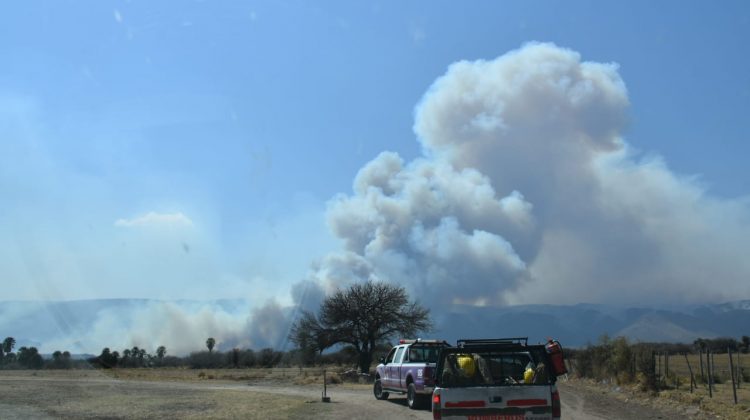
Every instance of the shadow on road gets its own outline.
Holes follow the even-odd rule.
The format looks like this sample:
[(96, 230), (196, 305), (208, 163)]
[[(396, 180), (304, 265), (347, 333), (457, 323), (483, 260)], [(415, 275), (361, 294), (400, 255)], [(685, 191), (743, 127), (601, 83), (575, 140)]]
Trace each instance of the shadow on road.
[[(407, 405), (407, 401), (405, 395), (403, 396), (398, 397), (389, 396), (389, 397), (386, 401), (395, 405), (406, 407), (408, 407)], [(431, 411), (429, 407), (429, 406), (424, 408), (420, 408), (414, 411)]]

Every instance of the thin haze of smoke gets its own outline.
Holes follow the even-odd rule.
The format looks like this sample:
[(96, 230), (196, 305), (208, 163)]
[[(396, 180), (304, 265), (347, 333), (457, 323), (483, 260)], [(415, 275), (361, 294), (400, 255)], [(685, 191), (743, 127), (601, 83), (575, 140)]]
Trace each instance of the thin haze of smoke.
[(672, 173), (661, 158), (640, 158), (621, 136), (628, 120), (629, 95), (616, 65), (581, 61), (579, 53), (550, 44), (532, 43), (493, 60), (455, 63), (432, 85), (416, 108), (414, 130), (423, 149), (423, 156), (407, 163), (394, 152), (383, 152), (358, 171), (351, 194), (340, 194), (329, 202), (328, 220), (331, 231), (345, 243), (345, 250), (326, 256), (314, 267), (311, 277), (294, 287), (315, 291), (292, 294), (297, 304), (312, 308), (324, 293), (354, 281), (380, 279), (407, 286), (413, 296), (431, 304), (435, 311), (455, 303), (472, 304), (612, 302), (638, 304), (712, 301), (750, 296), (750, 262), (742, 255), (750, 229), (748, 200), (715, 198), (693, 180)]
[(59, 333), (42, 343), (42, 351), (51, 352), (58, 349), (67, 349), (76, 352), (97, 354), (105, 346), (118, 351), (136, 346), (153, 353), (158, 346), (165, 345), (170, 355), (183, 355), (196, 351), (206, 350), (205, 342), (208, 337), (215, 337), (217, 349), (223, 351), (235, 348), (250, 348), (258, 350), (268, 347), (285, 349), (288, 332), (289, 311), (272, 301), (250, 310), (245, 304), (238, 307), (226, 307), (217, 303), (179, 301), (175, 302), (148, 301), (134, 303), (114, 308), (107, 308), (97, 311), (94, 325), (90, 325), (78, 316), (68, 314), (62, 318), (54, 317)]

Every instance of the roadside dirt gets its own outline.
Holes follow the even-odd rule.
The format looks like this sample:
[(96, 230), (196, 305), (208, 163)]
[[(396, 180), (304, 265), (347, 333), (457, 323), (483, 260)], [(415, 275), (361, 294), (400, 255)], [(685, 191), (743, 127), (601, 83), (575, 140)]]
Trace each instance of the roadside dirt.
[(689, 419), (711, 419), (716, 418), (700, 411), (697, 407), (682, 407), (666, 406), (660, 407), (647, 400), (634, 399), (618, 394), (614, 391), (599, 387), (593, 387), (579, 381), (558, 381), (558, 387), (561, 398), (563, 418), (586, 420), (611, 419), (634, 420), (661, 419), (666, 420)]
[[(403, 396), (393, 395), (386, 401), (374, 400), (370, 385), (350, 384), (332, 385), (327, 388), (332, 403), (321, 403), (322, 386), (316, 385), (296, 385), (290, 380), (233, 380), (174, 381), (135, 379), (117, 379), (97, 373), (51, 373), (40, 371), (35, 375), (24, 372), (0, 371), (0, 419), (93, 418), (263, 418), (397, 419), (432, 419), (432, 414), (427, 410), (409, 410)], [(563, 418), (587, 420), (598, 419), (713, 419), (695, 407), (659, 407), (647, 402), (637, 401), (617, 395), (610, 390), (593, 387), (578, 381), (559, 381), (559, 388), (561, 395)]]

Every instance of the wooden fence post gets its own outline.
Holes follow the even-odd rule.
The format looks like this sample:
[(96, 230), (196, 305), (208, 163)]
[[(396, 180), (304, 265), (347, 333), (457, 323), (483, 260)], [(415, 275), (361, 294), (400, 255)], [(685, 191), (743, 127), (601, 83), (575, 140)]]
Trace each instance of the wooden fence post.
[(727, 351), (729, 359), (729, 361), (731, 377), (733, 392), (734, 402), (736, 406), (737, 403), (737, 397), (735, 379), (735, 375), (731, 351), (728, 347)]
[(740, 360), (740, 353), (742, 353), (738, 351), (737, 354), (737, 388), (741, 387), (740, 386), (740, 381), (741, 383), (744, 378), (742, 376), (742, 360)]
[(692, 369), (689, 360), (687, 356), (687, 353), (683, 353), (689, 370), (690, 378), (690, 391), (692, 394), (694, 387), (695, 381)]
[(715, 357), (715, 353), (713, 352), (712, 351), (710, 355), (711, 359), (711, 367), (712, 373), (711, 371), (712, 377), (714, 380), (716, 376)]
[(661, 353), (657, 352), (656, 354), (657, 362), (657, 375), (656, 373), (657, 379), (660, 383), (661, 382), (662, 370)]
[(711, 373), (711, 350), (706, 350), (706, 369), (708, 372), (708, 397), (713, 399), (714, 395), (714, 387), (713, 376)]

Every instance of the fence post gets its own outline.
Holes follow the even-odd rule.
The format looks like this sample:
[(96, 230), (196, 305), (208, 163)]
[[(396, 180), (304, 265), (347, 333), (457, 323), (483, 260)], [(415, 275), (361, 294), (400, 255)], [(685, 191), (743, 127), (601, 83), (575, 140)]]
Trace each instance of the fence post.
[(712, 378), (716, 379), (715, 378), (716, 374), (715, 359), (715, 353), (713, 352), (711, 352), (711, 360)]
[(735, 379), (735, 373), (733, 363), (731, 350), (728, 347), (727, 351), (729, 359), (730, 370), (731, 376), (732, 385), (734, 401), (735, 405), (737, 404), (737, 397)]
[(705, 383), (706, 381), (705, 375), (704, 373), (703, 354), (702, 348), (699, 348), (699, 357), (700, 367), (701, 381)]
[(657, 365), (658, 369), (656, 375), (659, 382), (661, 385), (662, 369), (662, 364), (661, 353), (657, 352), (656, 355), (657, 361)]
[(687, 353), (683, 353), (689, 370), (690, 376), (690, 391), (692, 394), (694, 387), (694, 385), (695, 381), (693, 373), (689, 360), (687, 356)]
[(740, 386), (740, 381), (741, 383), (744, 378), (742, 376), (742, 361), (740, 358), (741, 351), (740, 353), (738, 350), (737, 355), (737, 388), (741, 387)]
[(714, 395), (714, 387), (713, 376), (711, 373), (711, 350), (706, 350), (706, 369), (708, 372), (708, 397), (713, 399)]

